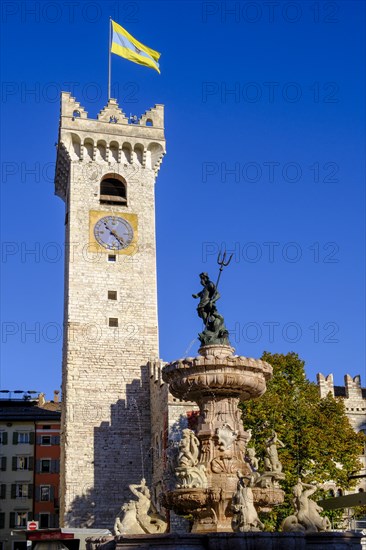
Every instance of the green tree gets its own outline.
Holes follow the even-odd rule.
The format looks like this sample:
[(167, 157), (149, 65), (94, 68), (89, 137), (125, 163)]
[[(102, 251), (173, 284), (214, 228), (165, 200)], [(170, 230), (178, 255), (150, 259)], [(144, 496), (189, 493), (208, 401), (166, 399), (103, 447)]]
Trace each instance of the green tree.
[(273, 366), (273, 377), (267, 384), (267, 391), (261, 398), (241, 403), (244, 425), (246, 429), (252, 428), (252, 440), (249, 445), (255, 445), (258, 457), (264, 458), (265, 442), (274, 428), (285, 447), (278, 452), (286, 478), (281, 484), (286, 494), (284, 505), (274, 509), (267, 519), (267, 527), (278, 528), (283, 518), (291, 513), (292, 505), (291, 489), (298, 477), (309, 483), (321, 483), (332, 480), (342, 489), (350, 489), (355, 484), (348, 479), (351, 473), (362, 468), (358, 458), (362, 451), (366, 438), (362, 433), (356, 434), (352, 428), (346, 415), (342, 399), (334, 399), (330, 394), (324, 399), (320, 398), (317, 385), (306, 378), (304, 363), (296, 353), (291, 352), (286, 355), (264, 352), (262, 358)]

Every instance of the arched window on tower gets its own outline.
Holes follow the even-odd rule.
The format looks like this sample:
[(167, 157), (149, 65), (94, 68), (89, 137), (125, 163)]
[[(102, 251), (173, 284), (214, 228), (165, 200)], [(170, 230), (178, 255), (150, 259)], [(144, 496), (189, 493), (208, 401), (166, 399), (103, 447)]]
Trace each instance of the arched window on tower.
[(115, 174), (106, 174), (103, 178), (100, 184), (100, 203), (105, 203), (123, 205), (127, 206), (127, 189), (125, 180), (119, 176)]

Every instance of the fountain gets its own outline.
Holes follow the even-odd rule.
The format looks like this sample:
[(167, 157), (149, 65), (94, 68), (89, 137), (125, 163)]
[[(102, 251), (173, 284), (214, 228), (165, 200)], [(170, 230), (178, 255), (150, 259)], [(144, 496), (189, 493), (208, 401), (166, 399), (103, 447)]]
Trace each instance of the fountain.
[[(198, 356), (181, 359), (164, 366), (162, 375), (172, 394), (182, 400), (196, 401), (200, 410), (198, 425), (195, 435), (186, 430), (182, 437), (176, 470), (177, 481), (176, 488), (163, 494), (163, 505), (181, 515), (190, 515), (193, 519), (192, 533), (232, 532), (236, 525), (232, 503), (233, 496), (237, 489), (239, 479), (243, 487), (253, 495), (255, 505), (258, 511), (267, 511), (284, 500), (284, 493), (277, 482), (284, 475), (268, 460), (268, 467), (263, 475), (255, 473), (245, 453), (252, 433), (245, 431), (238, 406), (239, 401), (257, 398), (266, 392), (266, 381), (272, 376), (272, 366), (263, 361), (234, 355), (234, 349), (230, 344), (223, 317), (217, 312), (216, 303), (219, 298), (218, 283), (214, 284), (205, 273), (201, 273), (200, 279), (203, 289), (192, 297), (199, 298), (197, 311), (204, 324), (204, 330), (198, 335), (201, 345)], [(219, 277), (225, 262), (225, 257), (221, 260)], [(258, 530), (258, 526), (248, 526), (248, 530)]]

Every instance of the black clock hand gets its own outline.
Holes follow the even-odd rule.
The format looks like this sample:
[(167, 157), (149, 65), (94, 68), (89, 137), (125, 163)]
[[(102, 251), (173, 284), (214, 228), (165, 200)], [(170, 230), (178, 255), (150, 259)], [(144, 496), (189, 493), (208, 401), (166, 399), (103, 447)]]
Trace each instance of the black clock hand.
[(110, 230), (111, 233), (123, 246), (125, 243), (124, 239), (115, 232), (112, 230)]
[(106, 222), (104, 222), (105, 227), (109, 230), (112, 235), (123, 245), (125, 244), (125, 242), (123, 238), (118, 235), (115, 231), (109, 228)]

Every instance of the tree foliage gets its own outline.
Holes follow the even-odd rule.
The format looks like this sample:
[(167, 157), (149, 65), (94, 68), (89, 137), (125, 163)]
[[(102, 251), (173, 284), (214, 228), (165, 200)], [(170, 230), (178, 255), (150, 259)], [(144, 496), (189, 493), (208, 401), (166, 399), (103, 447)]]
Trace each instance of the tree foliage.
[(354, 432), (345, 413), (344, 403), (341, 398), (335, 399), (330, 394), (321, 400), (317, 385), (307, 380), (304, 367), (305, 363), (293, 352), (286, 355), (264, 352), (262, 358), (273, 366), (273, 377), (267, 384), (267, 391), (261, 398), (241, 403), (244, 425), (246, 429), (252, 428), (252, 439), (249, 445), (255, 445), (257, 456), (264, 458), (265, 441), (271, 434), (272, 428), (276, 431), (280, 440), (285, 444), (285, 449), (279, 449), (279, 455), (286, 478), (282, 485), (286, 495), (285, 504), (272, 512), (270, 520), (277, 527), (281, 519), (290, 513), (292, 498), (291, 489), (299, 476), (307, 483), (323, 483), (331, 480), (339, 487), (350, 490), (355, 483), (348, 480), (350, 474), (360, 469), (361, 465), (358, 458), (365, 444), (365, 436)]

